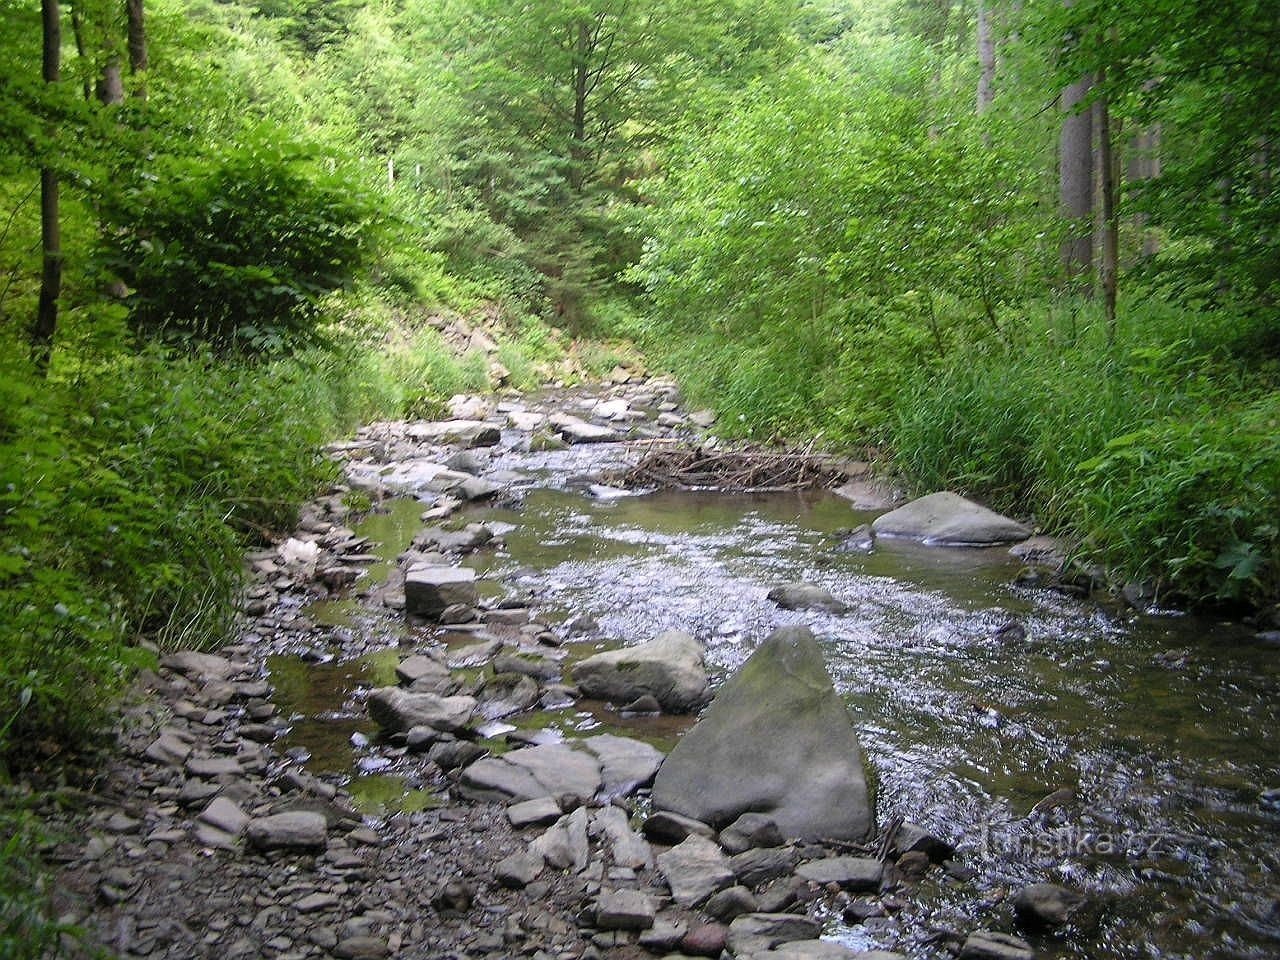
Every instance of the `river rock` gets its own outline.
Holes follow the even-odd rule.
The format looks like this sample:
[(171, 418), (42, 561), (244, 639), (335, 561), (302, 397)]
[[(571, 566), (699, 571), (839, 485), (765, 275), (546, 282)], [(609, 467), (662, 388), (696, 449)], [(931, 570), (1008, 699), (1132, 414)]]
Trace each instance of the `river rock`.
[(730, 858), (730, 865), (737, 878), (749, 887), (756, 887), (772, 879), (790, 875), (796, 866), (799, 858), (795, 850), (788, 847), (775, 847), (748, 850)]
[(506, 673), (496, 675), (487, 680), (477, 695), (480, 715), (489, 720), (497, 720), (525, 711), (537, 703), (541, 691), (536, 681), (527, 676), (516, 674)]
[(1028, 929), (1034, 930), (1062, 926), (1070, 922), (1072, 918), (1087, 902), (1087, 898), (1079, 892), (1051, 883), (1030, 884), (1021, 889), (1013, 901), (1014, 912), (1019, 924)]
[(166, 655), (160, 662), (162, 666), (195, 680), (200, 681), (225, 681), (248, 669), (246, 664), (234, 662), (217, 655), (187, 650)]
[(476, 573), (471, 568), (429, 564), (417, 564), (409, 568), (405, 575), (404, 587), (405, 607), (407, 612), (430, 617), (437, 616), (450, 606), (456, 604), (474, 605), (478, 599), (475, 583)]
[(691, 836), (657, 857), (658, 868), (670, 886), (675, 903), (688, 907), (695, 907), (720, 890), (733, 885), (735, 877), (728, 860), (714, 842), (698, 836)]
[(591, 423), (566, 414), (557, 414), (550, 417), (551, 425), (564, 440), (571, 444), (610, 442), (618, 440), (618, 435), (612, 428)]
[(448, 667), (438, 659), (428, 655), (417, 654), (407, 657), (398, 664), (395, 671), (397, 678), (401, 684), (412, 687), (416, 685), (419, 691), (441, 693), (453, 682)]
[(680, 942), (681, 950), (686, 954), (694, 956), (718, 958), (724, 953), (728, 935), (728, 928), (722, 923), (703, 923), (690, 928)]
[(837, 943), (819, 940), (799, 940), (782, 944), (771, 950), (750, 954), (748, 958), (740, 958), (740, 960), (906, 960), (901, 954), (878, 951), (856, 951)]
[(652, 782), (664, 759), (663, 753), (651, 745), (638, 740), (609, 734), (603, 734), (580, 741), (578, 746), (592, 754), (600, 764), (602, 782), (601, 799), (610, 799), (628, 795)]
[(730, 925), (726, 948), (736, 957), (751, 956), (774, 948), (784, 943), (816, 939), (821, 931), (821, 926), (817, 921), (805, 916), (787, 913), (777, 914), (752, 913), (735, 918)]
[(829, 591), (815, 585), (800, 583), (778, 585), (769, 591), (767, 598), (784, 609), (793, 610), (818, 610), (837, 614), (845, 612), (848, 608), (846, 604), (833, 596)]
[(436, 694), (408, 692), (397, 687), (377, 688), (369, 694), (367, 704), (370, 715), (382, 728), (394, 732), (407, 731), (416, 726), (425, 726), (450, 733), (463, 731), (474, 715), (477, 703), (474, 698), (467, 696), (442, 697)]
[(746, 812), (764, 812), (773, 819), (785, 837), (815, 840), (826, 839), (865, 840), (875, 825), (859, 745), (847, 708), (836, 693), (817, 642), (808, 627), (784, 627), (771, 634), (733, 678), (723, 686), (701, 720), (678, 743), (658, 772), (653, 789), (654, 809), (672, 811), (715, 826), (727, 825)]
[(581, 803), (591, 800), (602, 787), (601, 767), (593, 755), (566, 744), (554, 743), (519, 749), (497, 757), (488, 757), (471, 764), (463, 773), (458, 787), (465, 795), (475, 800), (504, 802), (571, 796)]
[(715, 837), (716, 831), (707, 824), (667, 811), (656, 811), (645, 820), (642, 829), (646, 837), (655, 842), (670, 845), (678, 844), (691, 835), (699, 836), (710, 839)]
[(645, 694), (653, 696), (667, 712), (678, 713), (690, 712), (702, 703), (709, 680), (704, 665), (705, 649), (689, 634), (678, 631), (669, 631), (652, 640), (635, 646), (597, 654), (581, 661), (573, 669), (573, 677), (585, 696), (605, 700), (617, 704), (629, 704)]
[(944, 491), (922, 497), (877, 518), (872, 525), (876, 536), (900, 537), (919, 541), (929, 545), (958, 546), (983, 546), (1024, 540), (1032, 536), (1032, 530), (1022, 524), (951, 492)]
[(541, 857), (528, 851), (521, 851), (508, 856), (497, 863), (494, 868), (494, 878), (501, 886), (513, 889), (521, 889), (534, 881), (543, 868), (544, 863)]
[(803, 864), (795, 871), (802, 879), (822, 885), (834, 883), (843, 889), (855, 892), (871, 892), (879, 889), (883, 874), (883, 865), (878, 859), (864, 857), (838, 856), (811, 861)]
[(872, 479), (852, 479), (831, 492), (849, 501), (852, 508), (859, 511), (878, 511), (891, 509), (902, 503), (905, 498), (902, 491), (885, 482)]
[(508, 807), (506, 811), (509, 822), (517, 829), (536, 826), (546, 826), (558, 820), (562, 812), (557, 802), (551, 796), (515, 803)]
[(767, 815), (753, 812), (748, 812), (739, 817), (721, 832), (719, 838), (720, 845), (729, 854), (739, 854), (754, 848), (782, 846), (784, 839), (775, 821)]
[(975, 931), (966, 938), (959, 955), (959, 960), (1034, 960), (1035, 955), (1030, 945), (1025, 941), (1010, 935), (992, 931)]
[(758, 903), (749, 888), (738, 885), (721, 890), (709, 897), (703, 910), (714, 919), (727, 923), (741, 915), (758, 911)]
[(300, 850), (323, 849), (327, 843), (327, 824), (324, 816), (318, 812), (300, 810), (284, 812), (250, 820), (245, 828), (249, 846), (264, 851), (279, 849)]
[(596, 900), (596, 928), (603, 930), (628, 930), (637, 931), (652, 928), (656, 915), (656, 908), (652, 899), (639, 890), (602, 890)]
[(447, 444), (457, 444), (470, 447), (492, 446), (500, 442), (501, 437), (499, 428), (483, 421), (466, 419), (431, 422), (419, 422), (411, 424), (406, 431), (409, 437), (416, 440)]
[(631, 829), (627, 813), (618, 806), (608, 805), (600, 810), (595, 816), (593, 824), (595, 832), (602, 836), (607, 842), (612, 863), (616, 866), (637, 869), (647, 869), (652, 867), (653, 859), (651, 847), (638, 833)]

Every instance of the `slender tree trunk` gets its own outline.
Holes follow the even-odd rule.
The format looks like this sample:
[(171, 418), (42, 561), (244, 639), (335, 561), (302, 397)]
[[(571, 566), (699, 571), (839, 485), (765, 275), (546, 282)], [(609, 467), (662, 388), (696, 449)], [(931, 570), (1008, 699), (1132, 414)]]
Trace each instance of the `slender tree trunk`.
[[(1107, 326), (1108, 344), (1114, 344), (1116, 331), (1116, 311), (1119, 246), (1115, 166), (1114, 161), (1110, 114), (1107, 100), (1104, 96), (1094, 103), (1098, 116), (1098, 132), (1102, 217), (1101, 274)], [(1105, 82), (1105, 72), (1099, 78)]]
[(1094, 212), (1093, 182), (1094, 184), (1092, 111), (1078, 108), (1092, 87), (1092, 78), (1085, 77), (1065, 89), (1062, 96), (1062, 106), (1065, 114), (1059, 139), (1059, 177), (1061, 214), (1070, 221), (1069, 234), (1061, 248), (1061, 259), (1068, 277), (1077, 278), (1087, 274), (1093, 266), (1093, 239), (1090, 221)]
[(121, 65), (118, 55), (108, 52), (107, 59), (98, 83), (97, 94), (99, 101), (106, 106), (114, 106), (124, 102), (125, 96)]
[[(59, 210), (59, 184), (56, 169), (44, 165), (40, 170), (42, 267), (41, 283), (36, 317), (30, 333), (30, 342), (33, 361), (38, 372), (43, 376), (48, 369), (57, 322), (58, 302), (61, 284), (62, 262)], [(60, 12), (58, 0), (42, 0), (42, 27), (43, 37), (42, 74), (45, 84), (54, 84), (60, 80), (60, 59), (61, 45)]]
[[(69, 10), (74, 42), (78, 58), (83, 63), (87, 58), (87, 50), (84, 37), (83, 22), (78, 3), (71, 6)], [(82, 85), (83, 96), (86, 101), (90, 100), (93, 94), (92, 85), (86, 72)]]
[(143, 76), (149, 66), (144, 14), (144, 0), (126, 0), (127, 28), (127, 45), (131, 74), (135, 79), (133, 96), (140, 99), (146, 99), (146, 85)]
[(994, 99), (994, 81), (996, 69), (996, 47), (992, 19), (991, 3), (986, 0), (979, 0), (977, 14), (977, 46), (980, 69), (977, 91), (976, 104), (977, 114), (982, 115), (989, 111)]

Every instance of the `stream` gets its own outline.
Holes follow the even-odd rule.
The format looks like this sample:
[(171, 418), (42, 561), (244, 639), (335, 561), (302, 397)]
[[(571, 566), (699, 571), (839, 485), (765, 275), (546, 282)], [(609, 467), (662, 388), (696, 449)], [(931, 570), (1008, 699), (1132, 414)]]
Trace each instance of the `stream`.
[[(589, 613), (612, 644), (638, 643), (669, 627), (687, 630), (707, 645), (709, 662), (722, 677), (732, 672), (774, 626), (808, 623), (823, 644), (829, 668), (855, 719), (875, 784), (880, 823), (900, 814), (958, 845), (965, 872), (949, 877), (936, 870), (902, 898), (902, 910), (854, 925), (830, 917), (828, 935), (856, 949), (897, 949), (919, 958), (947, 955), (932, 937), (939, 931), (1008, 922), (1006, 891), (1043, 880), (1086, 889), (1101, 906), (1093, 924), (1035, 941), (1039, 956), (1054, 958), (1271, 958), (1280, 954), (1280, 801), (1272, 791), (1279, 785), (1275, 654), (1241, 626), (1172, 613), (1145, 615), (1011, 584), (1021, 565), (1004, 548), (951, 549), (880, 540), (871, 554), (839, 551), (839, 533), (875, 517), (826, 492), (742, 495), (686, 491), (594, 500), (577, 487), (577, 478), (617, 456), (617, 444), (536, 454), (503, 451), (492, 467), (518, 477), (518, 506), (469, 508), (458, 520), (512, 523), (501, 548), (475, 551), (464, 562), (482, 572), (489, 596), (526, 595), (551, 624)], [(370, 814), (386, 816), (435, 804), (431, 786), (369, 746), (376, 729), (364, 715), (357, 691), (389, 681), (405, 648), (440, 641), (466, 642), (353, 598), (316, 604), (304, 611), (320, 632), (340, 639), (361, 635), (369, 652), (357, 659), (276, 656), (270, 664), (279, 699), (296, 718), (284, 745), (309, 754), (313, 769), (351, 775), (350, 789)], [(512, 721), (572, 736), (609, 729), (669, 748), (690, 721), (671, 717), (625, 720), (603, 705), (583, 704)], [(422, 503), (392, 499), (359, 526), (382, 558), (360, 583), (383, 580), (421, 523)], [(789, 580), (821, 584), (850, 606), (842, 615), (781, 611), (765, 597), (770, 587)], [(993, 636), (1012, 617), (1024, 624), (1027, 638), (1009, 643)], [(1035, 804), (1065, 787), (1072, 793), (1054, 809), (1032, 813)], [(565, 645), (570, 660), (600, 648), (593, 642)]]

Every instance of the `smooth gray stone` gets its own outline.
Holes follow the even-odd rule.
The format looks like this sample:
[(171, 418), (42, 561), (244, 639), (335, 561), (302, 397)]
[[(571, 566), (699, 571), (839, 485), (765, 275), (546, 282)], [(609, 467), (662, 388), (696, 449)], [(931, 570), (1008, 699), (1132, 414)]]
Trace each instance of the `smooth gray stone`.
[(862, 752), (847, 708), (835, 690), (814, 636), (806, 627), (786, 627), (773, 632), (719, 692), (700, 720), (676, 745), (657, 774), (652, 792), (653, 806), (722, 828), (749, 811), (770, 815), (785, 837), (813, 840), (832, 839), (863, 841), (874, 831), (874, 817), (865, 777)]

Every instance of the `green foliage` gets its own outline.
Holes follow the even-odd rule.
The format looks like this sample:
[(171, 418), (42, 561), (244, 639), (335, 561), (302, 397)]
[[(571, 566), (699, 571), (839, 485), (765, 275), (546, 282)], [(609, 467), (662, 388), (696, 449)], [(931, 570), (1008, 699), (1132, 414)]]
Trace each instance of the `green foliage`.
[(10, 809), (5, 797), (0, 797), (0, 853), (0, 955), (11, 960), (41, 960), (56, 953), (63, 935), (76, 933), (75, 929), (59, 923), (49, 916), (47, 899), (48, 883), (38, 852), (43, 837), (37, 824), (29, 814), (18, 808)]
[(1193, 600), (1242, 599), (1257, 603), (1276, 596), (1280, 540), (1274, 522), (1280, 498), (1280, 449), (1275, 441), (1278, 403), (1275, 366), (1246, 353), (1256, 341), (1261, 325), (1238, 317), (1206, 316), (1150, 300), (1124, 310), (1116, 347), (1107, 345), (1104, 325), (1094, 309), (1042, 307), (1029, 317), (1017, 348), (967, 349), (933, 377), (900, 394), (893, 440), (897, 462), (921, 489), (956, 488), (979, 495), (999, 508), (1034, 511), (1038, 524), (1079, 540), (1083, 551), (1127, 577), (1150, 580)]
[(240, 141), (196, 158), (168, 157), (109, 208), (110, 267), (130, 285), (130, 322), (137, 333), (150, 339), (203, 343), (223, 352), (278, 353), (316, 340), (324, 296), (353, 282), (369, 255), (374, 205), (349, 179), (324, 173), (314, 150), (283, 138), (280, 129), (264, 126), (246, 133)]

